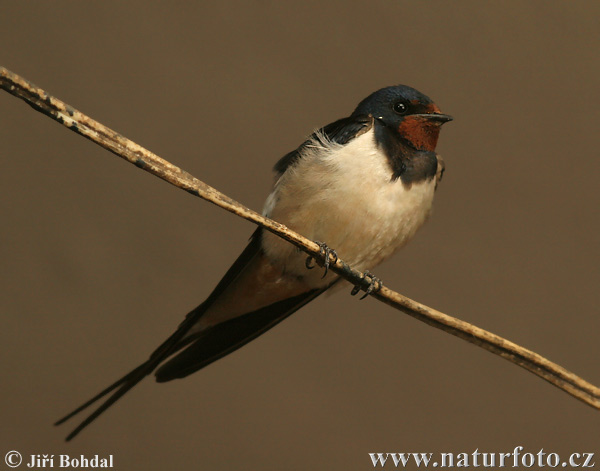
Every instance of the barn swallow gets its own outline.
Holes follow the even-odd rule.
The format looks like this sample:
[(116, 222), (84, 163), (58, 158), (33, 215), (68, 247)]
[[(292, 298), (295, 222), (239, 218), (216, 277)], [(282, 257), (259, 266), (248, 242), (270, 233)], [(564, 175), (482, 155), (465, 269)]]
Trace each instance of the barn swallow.
[[(453, 119), (442, 113), (432, 100), (413, 88), (401, 85), (380, 89), (361, 101), (350, 116), (336, 121), (316, 131), (296, 149), (283, 157), (275, 164), (276, 181), (262, 213), (312, 240), (322, 241), (327, 255), (332, 247), (338, 257), (361, 272), (371, 269), (409, 241), (430, 215), (435, 190), (444, 170), (444, 162), (435, 152), (441, 125)], [(241, 347), (265, 332), (314, 299), (341, 279), (335, 273), (310, 269), (306, 256), (295, 247), (271, 233), (258, 228), (251, 237), (248, 245), (205, 301), (189, 313), (174, 333), (151, 354), (149, 359), (56, 423), (60, 424), (112, 392), (100, 406), (66, 437), (69, 441), (144, 378), (154, 372), (157, 383), (187, 376)]]

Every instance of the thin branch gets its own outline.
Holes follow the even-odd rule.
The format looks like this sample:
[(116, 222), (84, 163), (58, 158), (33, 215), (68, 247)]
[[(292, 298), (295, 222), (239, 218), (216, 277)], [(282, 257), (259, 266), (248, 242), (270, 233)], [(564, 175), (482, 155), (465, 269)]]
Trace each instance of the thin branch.
[[(294, 232), (285, 226), (263, 216), (235, 201), (174, 165), (50, 95), (45, 91), (4, 68), (0, 67), (0, 87), (15, 96), (22, 99), (32, 107), (128, 161), (170, 183), (258, 225), (288, 241), (315, 258), (320, 260), (320, 247), (314, 242)], [(591, 406), (600, 410), (600, 389), (562, 367), (535, 353), (499, 336), (419, 303), (385, 287), (371, 294), (375, 298), (419, 320), (478, 346), (524, 368)], [(330, 269), (354, 285), (358, 285), (364, 290), (368, 289), (370, 282), (369, 277), (330, 255)]]

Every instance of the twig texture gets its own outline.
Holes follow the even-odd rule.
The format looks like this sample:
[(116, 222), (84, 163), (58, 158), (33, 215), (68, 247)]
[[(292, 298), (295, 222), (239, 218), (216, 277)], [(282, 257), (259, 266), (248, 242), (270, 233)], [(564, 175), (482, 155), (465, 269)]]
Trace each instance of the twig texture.
[[(241, 217), (264, 227), (317, 259), (321, 258), (319, 245), (292, 231), (285, 226), (262, 216), (235, 201), (174, 165), (50, 95), (42, 89), (0, 66), (0, 87), (15, 96), (22, 99), (32, 107), (117, 155), (168, 182)], [(600, 389), (567, 370), (536, 353), (492, 333), (423, 305), (383, 286), (380, 290), (371, 294), (375, 298), (425, 323), (456, 336), (504, 358), (524, 368), (591, 406), (600, 410)], [(370, 283), (369, 277), (353, 269), (345, 263), (331, 255), (329, 260), (331, 269), (349, 282), (366, 290)]]

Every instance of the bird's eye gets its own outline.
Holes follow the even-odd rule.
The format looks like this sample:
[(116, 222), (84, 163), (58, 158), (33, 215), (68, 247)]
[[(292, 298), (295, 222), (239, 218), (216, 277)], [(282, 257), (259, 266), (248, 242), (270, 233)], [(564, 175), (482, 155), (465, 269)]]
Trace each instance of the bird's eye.
[(405, 102), (401, 101), (400, 101), (393, 104), (393, 109), (396, 113), (400, 114), (404, 114), (407, 112), (408, 108), (407, 104)]

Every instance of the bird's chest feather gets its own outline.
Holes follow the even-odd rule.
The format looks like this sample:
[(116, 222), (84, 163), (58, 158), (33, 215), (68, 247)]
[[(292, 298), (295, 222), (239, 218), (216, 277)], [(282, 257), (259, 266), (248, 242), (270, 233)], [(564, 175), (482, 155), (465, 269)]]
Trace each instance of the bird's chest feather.
[[(431, 208), (436, 180), (432, 178), (406, 185), (399, 178), (392, 181), (392, 171), (386, 156), (375, 143), (373, 132), (369, 131), (343, 146), (334, 144), (309, 148), (295, 166), (287, 170), (277, 183), (265, 206), (265, 214), (307, 237), (326, 244), (337, 252), (340, 258), (355, 267), (362, 270), (374, 267), (407, 242), (426, 220)], [(263, 248), (268, 257), (286, 264), (286, 270), (301, 276), (306, 274), (304, 263), (306, 256), (298, 253), (294, 247), (269, 233), (263, 237)]]

